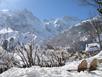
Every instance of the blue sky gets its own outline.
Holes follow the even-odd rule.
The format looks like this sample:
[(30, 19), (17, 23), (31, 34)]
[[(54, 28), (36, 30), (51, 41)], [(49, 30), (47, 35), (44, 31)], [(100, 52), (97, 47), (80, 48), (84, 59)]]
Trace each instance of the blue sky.
[(80, 3), (76, 1), (78, 0), (1, 0), (0, 10), (1, 9), (12, 9), (10, 10), (19, 9), (27, 9), (31, 11), (32, 13), (33, 11), (33, 14), (39, 18), (43, 19), (47, 19), (60, 17), (67, 16), (72, 16), (77, 17), (81, 19), (85, 19), (89, 17), (90, 16), (94, 16), (96, 15), (95, 11), (93, 7), (89, 7), (87, 6), (85, 7), (78, 4)]

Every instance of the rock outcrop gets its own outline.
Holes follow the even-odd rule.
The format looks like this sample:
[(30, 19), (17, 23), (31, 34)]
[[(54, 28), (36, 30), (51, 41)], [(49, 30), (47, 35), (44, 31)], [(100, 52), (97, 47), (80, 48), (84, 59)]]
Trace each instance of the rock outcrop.
[(78, 68), (77, 72), (78, 70), (78, 72), (87, 70), (87, 66), (88, 64), (86, 60), (84, 60), (79, 64)]
[(93, 59), (91, 63), (90, 64), (89, 71), (92, 71), (97, 69), (97, 65), (98, 61), (97, 59)]

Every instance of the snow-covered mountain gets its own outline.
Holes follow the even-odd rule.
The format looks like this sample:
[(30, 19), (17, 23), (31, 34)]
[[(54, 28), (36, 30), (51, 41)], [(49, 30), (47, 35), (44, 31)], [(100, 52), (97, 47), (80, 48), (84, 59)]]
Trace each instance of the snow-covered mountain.
[(102, 21), (102, 17), (100, 16), (98, 16), (93, 18), (86, 20), (79, 22), (81, 23), (76, 24), (72, 27), (71, 28), (64, 31), (58, 35), (56, 36), (52, 39), (48, 41), (48, 45), (49, 44), (53, 46), (63, 46), (63, 47), (67, 46), (68, 48), (68, 46), (75, 47), (73, 46), (77, 47), (76, 46), (78, 47), (78, 45), (86, 45), (86, 43), (92, 43), (93, 39), (97, 37), (96, 36), (94, 36), (98, 34), (95, 34), (96, 30), (95, 27), (96, 29), (96, 27), (101, 29), (102, 27), (101, 28)]
[(4, 11), (0, 11), (0, 28), (2, 29), (3, 28), (7, 28), (8, 27), (16, 31), (22, 32), (26, 33), (24, 32), (32, 32), (36, 34), (46, 35), (46, 31), (45, 28), (43, 24), (37, 17), (33, 16), (34, 15), (30, 12), (26, 10), (18, 11), (3, 10)]
[(46, 30), (52, 33), (53, 34), (57, 34), (61, 32), (66, 29), (70, 28), (71, 27), (80, 21), (78, 18), (74, 17), (64, 16), (65, 17), (55, 19), (45, 20), (44, 19), (44, 24), (46, 28)]
[[(42, 19), (42, 21), (38, 18), (35, 16), (33, 16), (33, 14), (27, 10), (26, 9), (24, 10), (17, 10), (13, 11), (9, 10), (4, 10), (0, 11), (0, 34), (2, 35), (6, 35), (10, 36), (9, 35), (13, 37), (15, 35), (16, 35), (15, 38), (18, 38), (19, 35), (20, 39), (24, 37), (22, 36), (24, 35), (27, 37), (25, 38), (30, 38), (26, 36), (30, 36), (25, 34), (27, 34), (29, 33), (33, 35), (31, 36), (35, 35), (37, 38), (38, 41), (39, 39), (41, 43), (43, 39), (44, 40), (45, 40), (54, 36), (58, 34), (64, 30), (64, 29), (68, 28), (73, 25), (79, 22), (80, 20), (76, 18), (72, 17), (64, 16), (66, 17), (58, 18), (56, 19), (43, 21)], [(5, 37), (8, 38), (10, 37)]]

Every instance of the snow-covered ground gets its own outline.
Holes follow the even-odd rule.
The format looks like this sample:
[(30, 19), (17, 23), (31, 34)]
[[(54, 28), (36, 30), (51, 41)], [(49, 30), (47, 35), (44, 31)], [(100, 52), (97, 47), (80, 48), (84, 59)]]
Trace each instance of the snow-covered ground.
[[(51, 67), (53, 68), (44, 67), (34, 66), (30, 68), (18, 68), (14, 67), (5, 72), (0, 75), (0, 77), (102, 77), (102, 64), (99, 64), (98, 66), (98, 70), (97, 70), (90, 72), (87, 71), (81, 72), (80, 73), (76, 71), (66, 71), (72, 69), (72, 70), (76, 70), (78, 66), (81, 61), (73, 61), (75, 62), (66, 63), (66, 65), (61, 67)], [(99, 54), (93, 57), (87, 59), (88, 63), (90, 63), (94, 58), (101, 59), (102, 59), (102, 50)]]

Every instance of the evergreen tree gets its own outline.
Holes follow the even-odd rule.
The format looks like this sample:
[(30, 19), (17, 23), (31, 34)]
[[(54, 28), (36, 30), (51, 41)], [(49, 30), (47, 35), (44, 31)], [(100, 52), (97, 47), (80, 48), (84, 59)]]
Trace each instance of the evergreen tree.
[(98, 0), (100, 1), (97, 1), (98, 7), (98, 9), (97, 9), (100, 14), (102, 14), (102, 0)]
[(4, 40), (2, 46), (6, 51), (8, 48), (8, 40)]

